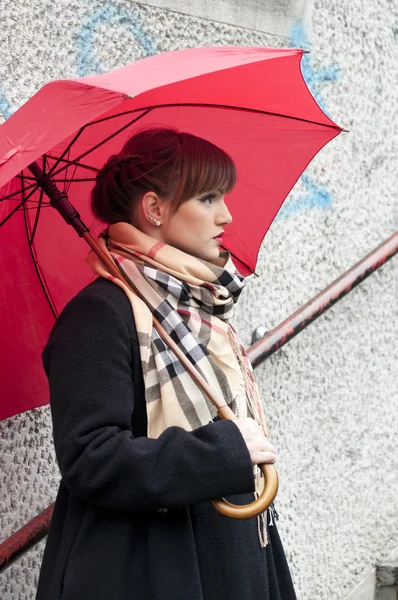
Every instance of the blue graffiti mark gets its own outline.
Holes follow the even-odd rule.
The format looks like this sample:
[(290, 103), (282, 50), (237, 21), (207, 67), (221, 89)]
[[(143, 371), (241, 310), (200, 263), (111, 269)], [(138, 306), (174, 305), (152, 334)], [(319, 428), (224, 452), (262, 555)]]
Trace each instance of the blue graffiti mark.
[[(325, 68), (315, 70), (313, 66), (311, 54), (304, 54), (301, 61), (301, 68), (303, 76), (311, 92), (319, 105), (326, 114), (330, 117), (325, 106), (325, 103), (322, 97), (320, 87), (325, 83), (330, 82), (334, 83), (338, 80), (340, 73), (338, 65), (331, 65)], [(302, 23), (298, 23), (293, 26), (291, 33), (289, 47), (307, 48), (309, 44), (307, 33)]]
[[(305, 188), (306, 193), (297, 195), (293, 194), (291, 199), (285, 204), (282, 207), (278, 213), (276, 220), (285, 218), (317, 208), (326, 209), (330, 207), (332, 203), (332, 196), (330, 192), (318, 184), (305, 173), (303, 173), (300, 179)], [(321, 85), (328, 82), (337, 82), (339, 75), (339, 70), (338, 66), (334, 65), (321, 69), (315, 70), (312, 63), (311, 54), (306, 54), (302, 56), (301, 65), (303, 76), (312, 94), (323, 111), (329, 116), (323, 99), (321, 93)], [(300, 22), (294, 25), (291, 33), (289, 47), (296, 47), (307, 48), (309, 44), (308, 37), (304, 27)]]
[(6, 96), (5, 92), (0, 88), (0, 114), (3, 116), (4, 120), (8, 119), (12, 114), (13, 112), (9, 103)]
[(305, 173), (301, 177), (301, 179), (309, 193), (303, 195), (293, 196), (291, 200), (286, 204), (284, 204), (278, 213), (275, 220), (282, 219), (293, 216), (301, 212), (306, 212), (315, 208), (321, 208), (326, 209), (330, 207), (332, 198), (330, 192), (320, 186), (315, 182)]
[(128, 32), (132, 33), (144, 50), (147, 57), (156, 54), (156, 48), (153, 42), (144, 30), (139, 22), (139, 19), (135, 12), (127, 12), (119, 7), (108, 4), (88, 18), (88, 20), (82, 24), (78, 37), (77, 46), (78, 60), (77, 75), (81, 77), (91, 74), (99, 74), (105, 71), (94, 52), (94, 35), (95, 31), (100, 25), (108, 23), (115, 23), (123, 26)]

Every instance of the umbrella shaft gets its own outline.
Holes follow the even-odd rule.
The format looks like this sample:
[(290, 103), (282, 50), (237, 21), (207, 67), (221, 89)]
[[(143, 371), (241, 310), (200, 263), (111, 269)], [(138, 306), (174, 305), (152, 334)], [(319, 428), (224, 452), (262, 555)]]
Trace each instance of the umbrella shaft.
[(80, 237), (83, 237), (84, 233), (89, 231), (88, 227), (82, 221), (79, 214), (69, 201), (66, 193), (58, 189), (55, 183), (50, 176), (46, 175), (40, 166), (35, 162), (29, 165), (29, 169), (35, 177), (38, 183), (50, 199), (51, 206), (57, 210), (66, 222), (68, 224), (72, 226)]

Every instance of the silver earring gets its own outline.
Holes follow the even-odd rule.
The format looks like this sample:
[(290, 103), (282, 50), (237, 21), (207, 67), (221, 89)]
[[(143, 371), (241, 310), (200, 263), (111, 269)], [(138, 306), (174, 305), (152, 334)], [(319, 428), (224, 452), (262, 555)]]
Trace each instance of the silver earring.
[(159, 226), (161, 225), (161, 223), (160, 221), (155, 219), (152, 215), (148, 214), (147, 216), (149, 221), (150, 220), (154, 225)]

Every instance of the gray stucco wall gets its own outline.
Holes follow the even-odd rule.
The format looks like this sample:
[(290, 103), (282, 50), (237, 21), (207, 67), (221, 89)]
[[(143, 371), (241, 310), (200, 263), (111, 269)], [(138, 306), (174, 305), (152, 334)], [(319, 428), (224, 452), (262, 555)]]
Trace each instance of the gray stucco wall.
[[(188, 3), (170, 0), (154, 0), (148, 3), (60, 0), (56, 4), (47, 0), (0, 0), (0, 112), (5, 119), (43, 84), (52, 78), (67, 78), (110, 69), (152, 53), (191, 46), (236, 44), (309, 47), (313, 52), (303, 60), (304, 74), (319, 102), (338, 123), (349, 129), (320, 153), (301, 180), (265, 239), (259, 263), (260, 278), (251, 278), (234, 322), (247, 346), (254, 328), (261, 324), (270, 329), (397, 229), (398, 71), (398, 5), (390, 0), (373, 0), (370, 4), (355, 0), (280, 3), (240, 1), (241, 11), (232, 10), (233, 1)], [(274, 444), (277, 449), (281, 487), (278, 499), (279, 524), (300, 600), (342, 600), (371, 570), (376, 561), (388, 555), (398, 543), (398, 453), (395, 446), (398, 432), (398, 259), (394, 259), (256, 371)], [(1, 539), (5, 538), (54, 500), (58, 479), (51, 442), (51, 424), (48, 406), (0, 422), (1, 451), (0, 455)], [(5, 600), (33, 599), (43, 542), (1, 576), (0, 593)]]

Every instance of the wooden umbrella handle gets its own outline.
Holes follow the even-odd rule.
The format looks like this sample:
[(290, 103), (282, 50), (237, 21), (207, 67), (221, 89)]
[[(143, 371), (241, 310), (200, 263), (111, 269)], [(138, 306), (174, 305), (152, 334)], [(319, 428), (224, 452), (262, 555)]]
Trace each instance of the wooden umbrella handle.
[[(247, 519), (258, 515), (266, 511), (275, 499), (278, 489), (279, 480), (276, 468), (271, 464), (259, 465), (264, 478), (264, 487), (259, 497), (251, 503), (244, 505), (235, 505), (224, 499), (225, 498), (213, 500), (212, 503), (217, 510), (222, 514), (228, 517), (238, 519)], [(218, 410), (218, 414), (221, 419), (232, 420), (236, 420), (234, 413), (227, 405)]]
[[(265, 482), (264, 488), (262, 494), (252, 503), (242, 506), (238, 505), (234, 505), (223, 499), (217, 499), (213, 501), (213, 504), (218, 511), (224, 515), (232, 518), (241, 519), (245, 519), (256, 516), (265, 511), (272, 503), (276, 495), (278, 488), (278, 476), (276, 470), (273, 465), (261, 465), (261, 470), (264, 476)], [(217, 399), (210, 387), (200, 373), (191, 363), (170, 336), (153, 314), (153, 325), (162, 339), (173, 352), (198, 386), (202, 391), (210, 400), (217, 409), (219, 417), (223, 419), (236, 420), (234, 413), (224, 402)], [(85, 231), (82, 236), (92, 249), (108, 269), (112, 276), (122, 281), (130, 290), (141, 298), (145, 303), (146, 301), (123, 275), (112, 260), (101, 248), (96, 241), (91, 235), (89, 231)]]
[(262, 493), (256, 500), (251, 503), (243, 505), (235, 505), (224, 499), (212, 500), (212, 503), (219, 512), (225, 516), (237, 519), (247, 519), (258, 515), (265, 512), (272, 503), (278, 491), (278, 474), (273, 464), (264, 464), (259, 466), (264, 477), (264, 487)]

